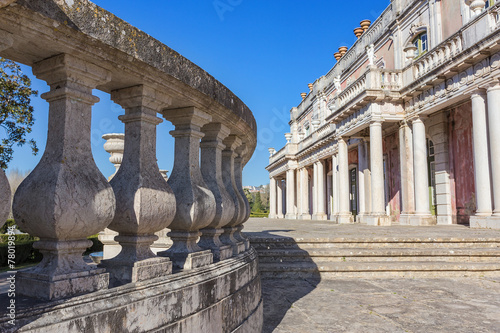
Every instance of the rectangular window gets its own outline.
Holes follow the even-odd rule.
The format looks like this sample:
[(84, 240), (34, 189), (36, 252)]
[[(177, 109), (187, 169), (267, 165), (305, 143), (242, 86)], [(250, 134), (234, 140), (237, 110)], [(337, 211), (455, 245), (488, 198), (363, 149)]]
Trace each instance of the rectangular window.
[(422, 48), (421, 46), (422, 53), (426, 51), (427, 51), (427, 34), (422, 34), (421, 38), (421, 42)]

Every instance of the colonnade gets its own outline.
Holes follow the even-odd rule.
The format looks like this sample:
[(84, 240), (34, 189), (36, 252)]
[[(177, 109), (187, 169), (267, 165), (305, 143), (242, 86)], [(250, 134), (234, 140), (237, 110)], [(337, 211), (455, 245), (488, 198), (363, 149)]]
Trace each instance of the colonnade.
[[(204, 266), (236, 255), (249, 249), (249, 242), (241, 232), (244, 223), (249, 217), (250, 209), (242, 188), (242, 167), (248, 153), (244, 138), (233, 134), (228, 126), (216, 120), (210, 111), (195, 107), (171, 108), (172, 99), (153, 85), (143, 84), (116, 89), (111, 92), (111, 99), (125, 109), (125, 114), (118, 118), (125, 124), (123, 160), (119, 169), (109, 183), (96, 166), (91, 151), (91, 121), (92, 105), (100, 100), (91, 94), (93, 89), (111, 80), (107, 69), (66, 54), (62, 54), (34, 64), (33, 73), (50, 85), (50, 91), (41, 95), (49, 104), (49, 122), (46, 149), (38, 165), (19, 187), (14, 197), (13, 210), (16, 221), (20, 228), (41, 239), (33, 245), (43, 253), (43, 261), (32, 269), (18, 273), (16, 284), (18, 294), (47, 299), (58, 299), (132, 282), (136, 282), (170, 274), (173, 266), (188, 269)], [(107, 227), (119, 234), (114, 238), (123, 248), (116, 257), (104, 261), (98, 266), (87, 265), (81, 255), (91, 244), (87, 237), (95, 234)], [(174, 167), (167, 183), (162, 176), (156, 162), (156, 127), (163, 121), (156, 116), (159, 112), (176, 127), (170, 133), (175, 139)], [(167, 235), (174, 241), (171, 248), (155, 255), (149, 247), (157, 238), (154, 233), (168, 227), (171, 231)]]

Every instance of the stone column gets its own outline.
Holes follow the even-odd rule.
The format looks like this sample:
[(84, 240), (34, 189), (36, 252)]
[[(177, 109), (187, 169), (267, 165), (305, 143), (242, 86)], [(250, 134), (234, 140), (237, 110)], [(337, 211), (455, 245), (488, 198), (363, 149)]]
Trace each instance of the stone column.
[[(476, 194), (476, 211), (475, 216), (483, 218), (492, 214), (492, 209), (490, 177), (490, 169), (488, 153), (488, 147), (487, 126), (486, 93), (482, 90), (478, 90), (472, 96), (473, 139), (474, 171)], [(471, 225), (472, 227), (476, 220), (471, 218)], [(498, 131), (495, 127), (493, 132)]]
[(280, 219), (284, 218), (283, 209), (283, 184), (282, 179), (278, 179), (278, 183), (277, 200), (277, 218), (281, 218)]
[(295, 171), (296, 186), (295, 201), (296, 199), (295, 211), (296, 219), (301, 219), (302, 209), (302, 204), (301, 200), (302, 200), (301, 196), (301, 192), (303, 188), (301, 172), (301, 168), (297, 167)]
[(316, 215), (318, 211), (318, 166), (316, 162), (313, 165), (313, 180), (312, 201), (312, 207), (313, 211), (311, 212), (312, 214), (312, 219), (316, 219)]
[(493, 197), (493, 215), (496, 221), (496, 228), (500, 228), (500, 85), (498, 82), (487, 90), (487, 103), (489, 132), (490, 156)]
[(115, 286), (149, 279), (172, 273), (172, 264), (168, 258), (157, 257), (151, 250), (151, 246), (158, 238), (155, 233), (167, 227), (173, 219), (175, 212), (175, 198), (172, 191), (159, 172), (156, 156), (156, 126), (163, 121), (156, 116), (157, 112), (170, 104), (170, 99), (151, 88), (142, 85), (113, 91), (110, 98), (125, 109), (125, 115), (118, 117), (125, 125), (125, 141), (123, 155), (123, 161), (118, 171), (110, 182), (116, 196), (116, 209), (115, 216), (108, 228), (118, 233), (115, 239), (122, 247), (121, 252), (114, 258), (102, 261), (100, 267), (105, 267), (110, 274), (110, 285)]
[(382, 121), (374, 121), (370, 123), (370, 154), (371, 176), (371, 210), (370, 215), (365, 220), (368, 225), (391, 225), (390, 218), (386, 215), (385, 208), (385, 184), (384, 180), (383, 157)]
[(361, 139), (358, 145), (358, 216), (361, 218), (367, 213), (365, 203), (365, 180), (364, 173), (367, 168), (367, 157), (365, 149), (365, 141)]
[(248, 219), (250, 215), (250, 206), (247, 198), (244, 192), (242, 182), (242, 177), (243, 163), (244, 157), (247, 152), (246, 144), (242, 143), (236, 150), (237, 155), (234, 161), (234, 170), (236, 190), (240, 195), (242, 200), (242, 207), (244, 211), (239, 218), (234, 235), (235, 239), (244, 244), (245, 248), (238, 252), (241, 252), (250, 248), (250, 244), (248, 239), (242, 235), (243, 225)]
[(286, 173), (286, 181), (287, 185), (286, 190), (287, 199), (286, 202), (287, 206), (286, 210), (286, 214), (285, 218), (288, 219), (296, 219), (297, 217), (294, 207), (295, 207), (295, 170), (291, 169), (289, 169)]
[(236, 135), (230, 135), (223, 140), (225, 147), (222, 153), (222, 166), (223, 182), (226, 190), (232, 200), (232, 201), (228, 203), (234, 207), (234, 213), (229, 223), (224, 226), (224, 233), (220, 235), (220, 239), (223, 244), (232, 246), (233, 250), (233, 255), (237, 255), (239, 252), (238, 241), (233, 237), (236, 230), (236, 226), (240, 220), (241, 217), (244, 212), (242, 208), (243, 202), (240, 194), (236, 189), (234, 161), (236, 154), (236, 148), (241, 145), (241, 141)]
[(302, 189), (300, 193), (299, 194), (301, 197), (301, 205), (302, 207), (301, 218), (305, 220), (311, 220), (311, 215), (309, 209), (309, 182), (308, 171), (306, 167), (305, 166), (302, 170), (301, 174), (302, 180)]
[(276, 200), (277, 183), (276, 178), (272, 177), (270, 179), (270, 191), (269, 195), (270, 205), (270, 209), (269, 218), (273, 219), (276, 218), (277, 213)]
[(337, 221), (337, 216), (339, 212), (339, 197), (338, 188), (339, 190), (338, 183), (338, 160), (337, 155), (333, 155), (332, 158), (332, 201), (333, 199), (331, 219), (333, 221)]
[(364, 145), (365, 147), (365, 152), (367, 157), (366, 160), (366, 166), (367, 166), (364, 172), (365, 195), (365, 210), (367, 213), (371, 212), (371, 200), (371, 169), (370, 160), (369, 158), (371, 149), (370, 148), (369, 142), (365, 139)]
[(175, 130), (169, 133), (175, 138), (175, 153), (173, 170), (168, 182), (176, 197), (176, 214), (170, 226), (171, 231), (167, 234), (173, 240), (173, 245), (166, 251), (158, 252), (158, 255), (168, 257), (172, 260), (174, 266), (185, 269), (190, 269), (207, 265), (213, 263), (213, 257), (210, 250), (203, 250), (196, 242), (200, 234), (199, 230), (209, 225), (214, 218), (216, 209), (214, 195), (208, 188), (203, 179), (200, 169), (199, 157), (200, 153), (200, 139), (205, 135), (200, 131), (201, 127), (211, 121), (211, 116), (204, 112), (193, 107), (177, 109), (167, 109), (163, 111), (163, 116), (175, 126)]
[(215, 197), (216, 209), (215, 216), (210, 224), (201, 230), (201, 236), (198, 245), (203, 249), (211, 250), (215, 261), (219, 261), (231, 257), (233, 253), (233, 249), (231, 245), (224, 245), (220, 240), (220, 235), (224, 232), (223, 227), (229, 224), (234, 216), (235, 211), (235, 207), (232, 203), (232, 199), (226, 190), (222, 177), (222, 152), (225, 147), (222, 142), (230, 133), (230, 129), (221, 123), (211, 123), (202, 127), (202, 132), (206, 135), (202, 138), (201, 145), (201, 170), (204, 181)]
[(400, 164), (402, 200), (401, 205), (400, 224), (406, 225), (410, 224), (410, 215), (414, 213), (414, 189), (413, 166), (413, 145), (412, 132), (406, 121), (402, 121), (400, 125), (399, 132)]
[(317, 197), (317, 201), (316, 210), (313, 218), (317, 220), (326, 220), (327, 216), (325, 212), (325, 187), (324, 170), (324, 166), (322, 161), (316, 162), (317, 168), (317, 191), (316, 189)]
[(14, 197), (13, 211), (16, 222), (21, 228), (32, 235), (41, 239), (33, 245), (43, 254), (43, 261), (35, 267), (17, 274), (16, 285), (18, 294), (49, 300), (63, 298), (108, 288), (109, 276), (104, 269), (84, 263), (82, 254), (91, 244), (87, 237), (97, 233), (107, 227), (112, 221), (115, 210), (115, 200), (112, 188), (96, 166), (91, 151), (91, 106), (100, 100), (92, 94), (92, 90), (110, 79), (110, 73), (105, 69), (65, 54), (61, 54), (34, 64), (33, 72), (37, 77), (46, 81), (50, 86), (50, 91), (41, 95), (49, 104), (49, 116), (46, 149), (38, 165), (33, 171), (20, 185)]
[(348, 151), (347, 144), (344, 138), (338, 138), (338, 158), (339, 180), (338, 184), (339, 188), (339, 203), (338, 224), (353, 223), (353, 217), (350, 211), (349, 192), (349, 176), (348, 155)]
[(415, 213), (413, 217), (411, 217), (410, 222), (413, 225), (425, 225), (436, 224), (430, 213), (428, 172), (426, 140), (426, 135), (425, 126), (421, 118), (417, 118), (413, 120), (413, 142), (414, 164), (414, 176), (415, 198)]

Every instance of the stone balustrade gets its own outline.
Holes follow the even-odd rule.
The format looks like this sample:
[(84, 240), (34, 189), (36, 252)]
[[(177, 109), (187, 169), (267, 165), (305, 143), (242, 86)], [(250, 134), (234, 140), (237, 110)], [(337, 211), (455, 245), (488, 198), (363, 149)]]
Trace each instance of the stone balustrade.
[(453, 57), (460, 53), (463, 49), (462, 32), (460, 31), (446, 40), (442, 42), (442, 43), (413, 62), (413, 67), (414, 79), (417, 79), (423, 76), (439, 66), (448, 62), (452, 60)]
[[(253, 153), (256, 145), (256, 123), (250, 110), (229, 90), (204, 71), (161, 43), (86, 0), (78, 2), (27, 0), (0, 9), (0, 35), (12, 36), (8, 43), (1, 43), (0, 56), (32, 66), (34, 75), (48, 83), (50, 90), (41, 96), (49, 103), (48, 135), (45, 151), (38, 165), (19, 187), (14, 196), (13, 210), (16, 221), (21, 228), (41, 239), (33, 245), (43, 253), (43, 260), (39, 265), (18, 273), (16, 286), (18, 294), (49, 300), (71, 297), (129, 283), (137, 283), (155, 278), (168, 278), (172, 273), (172, 268), (194, 270), (250, 251), (248, 240), (240, 232), (251, 211), (242, 187), (242, 169)], [(112, 155), (110, 160), (118, 169), (109, 182), (95, 165), (91, 149), (91, 124), (92, 106), (100, 101), (92, 94), (93, 88), (110, 93), (112, 100), (124, 108), (124, 114), (118, 118), (125, 124), (125, 135), (113, 134), (104, 137), (107, 141), (105, 148)], [(81, 256), (91, 243), (87, 238), (106, 228), (118, 233), (115, 239), (121, 246), (120, 254), (97, 265), (88, 265)], [(175, 139), (174, 167), (166, 183), (156, 162), (156, 129), (162, 122), (158, 113), (175, 126), (171, 134)], [(150, 250), (157, 234), (168, 227), (173, 244), (168, 250), (155, 254)], [(9, 196), (1, 194), (0, 219), (5, 210), (3, 200)], [(0, 191), (4, 191), (5, 175), (0, 174)]]

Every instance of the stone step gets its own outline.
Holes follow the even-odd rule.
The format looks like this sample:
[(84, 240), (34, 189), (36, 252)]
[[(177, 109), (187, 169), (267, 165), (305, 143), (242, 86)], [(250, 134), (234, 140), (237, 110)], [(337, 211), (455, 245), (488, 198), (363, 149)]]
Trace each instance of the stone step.
[(322, 278), (347, 277), (374, 278), (403, 277), (448, 277), (469, 276), (473, 277), (488, 276), (500, 277), (500, 263), (457, 263), (442, 261), (429, 262), (425, 261), (371, 262), (316, 262), (259, 263), (259, 269), (263, 278), (303, 278), (320, 276)]
[(319, 249), (314, 248), (310, 249), (258, 249), (259, 259), (261, 263), (269, 263), (309, 261), (315, 262), (320, 261), (345, 262), (360, 261), (366, 262), (375, 261), (425, 261), (470, 262), (496, 262), (500, 263), (500, 248), (476, 248), (472, 249), (460, 248), (379, 248), (375, 249), (359, 248), (349, 248), (341, 249), (337, 248), (325, 249)]
[(322, 249), (339, 248), (343, 249), (348, 248), (434, 248), (500, 248), (500, 238), (478, 238), (470, 239), (448, 238), (380, 238), (376, 239), (362, 238), (355, 239), (349, 238), (325, 239), (297, 239), (285, 238), (263, 239), (250, 239), (252, 245), (256, 250), (267, 249)]

